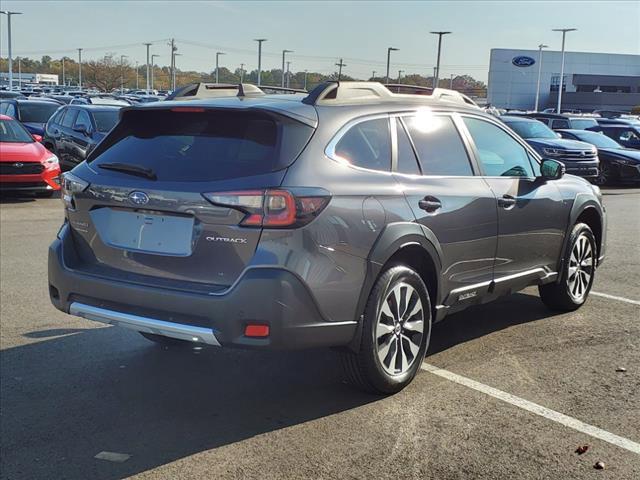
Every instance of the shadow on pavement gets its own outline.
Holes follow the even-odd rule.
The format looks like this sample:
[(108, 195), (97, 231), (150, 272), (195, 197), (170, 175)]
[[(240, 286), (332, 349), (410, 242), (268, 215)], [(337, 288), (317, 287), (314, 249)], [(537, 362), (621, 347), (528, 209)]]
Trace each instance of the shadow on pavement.
[(554, 313), (545, 306), (537, 295), (518, 293), (488, 304), (470, 308), (462, 312), (447, 317), (441, 322), (434, 325), (432, 332), (430, 345), (427, 355), (435, 354), (455, 346), (489, 334), (498, 331), (517, 325), (531, 322), (552, 317)]
[[(0, 351), (2, 451), (1, 478), (62, 478), (108, 480), (130, 476), (179, 459), (265, 433), (359, 407), (383, 398), (364, 394), (343, 383), (338, 357), (332, 351), (272, 352), (183, 347), (164, 349), (151, 344), (133, 332), (113, 327), (79, 329), (53, 329), (27, 333), (26, 337), (42, 341)], [(444, 321), (433, 328), (431, 354), (504, 328), (549, 317), (550, 313), (536, 297), (520, 294), (494, 304), (473, 309)], [(126, 462), (118, 463), (95, 459), (95, 455), (103, 451), (132, 455)]]

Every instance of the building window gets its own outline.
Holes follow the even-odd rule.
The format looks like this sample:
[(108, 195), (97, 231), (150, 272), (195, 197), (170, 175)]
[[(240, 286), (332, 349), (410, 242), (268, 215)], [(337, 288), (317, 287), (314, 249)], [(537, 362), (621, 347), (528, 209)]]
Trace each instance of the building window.
[[(550, 91), (553, 92), (557, 92), (559, 89), (560, 79), (560, 75), (555, 75), (551, 77), (550, 87)], [(562, 91), (566, 93), (567, 77), (565, 74), (564, 79)]]

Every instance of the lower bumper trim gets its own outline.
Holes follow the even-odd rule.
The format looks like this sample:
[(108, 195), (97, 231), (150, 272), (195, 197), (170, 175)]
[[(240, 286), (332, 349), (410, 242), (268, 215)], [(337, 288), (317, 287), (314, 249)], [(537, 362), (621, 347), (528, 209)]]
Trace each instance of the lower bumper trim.
[(175, 323), (110, 310), (92, 306), (77, 302), (73, 302), (69, 308), (69, 314), (94, 321), (123, 327), (137, 331), (156, 334), (178, 339), (195, 342), (202, 342), (210, 345), (221, 346), (216, 337), (212, 329), (201, 327)]

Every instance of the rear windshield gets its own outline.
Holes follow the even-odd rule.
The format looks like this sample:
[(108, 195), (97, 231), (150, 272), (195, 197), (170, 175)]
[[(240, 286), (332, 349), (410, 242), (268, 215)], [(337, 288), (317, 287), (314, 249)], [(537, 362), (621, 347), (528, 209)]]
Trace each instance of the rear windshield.
[(103, 163), (126, 163), (152, 170), (160, 181), (210, 181), (264, 174), (287, 167), (295, 160), (314, 132), (311, 127), (285, 117), (275, 116), (260, 112), (244, 112), (228, 110), (208, 110), (204, 112), (180, 112), (165, 110), (150, 109), (129, 111), (117, 126), (94, 151), (88, 161), (97, 166)]
[(46, 123), (53, 114), (60, 106), (59, 104), (53, 102), (41, 103), (31, 103), (25, 102), (20, 104), (19, 108), (20, 112), (20, 121), (30, 123)]
[(93, 112), (94, 119), (96, 124), (97, 131), (102, 132), (108, 132), (115, 126), (118, 121), (119, 117), (119, 113), (116, 109), (112, 111), (97, 111)]
[(593, 119), (577, 119), (573, 118), (572, 120), (571, 118), (571, 124), (572, 128), (577, 129), (585, 129), (593, 127), (598, 125), (596, 121)]

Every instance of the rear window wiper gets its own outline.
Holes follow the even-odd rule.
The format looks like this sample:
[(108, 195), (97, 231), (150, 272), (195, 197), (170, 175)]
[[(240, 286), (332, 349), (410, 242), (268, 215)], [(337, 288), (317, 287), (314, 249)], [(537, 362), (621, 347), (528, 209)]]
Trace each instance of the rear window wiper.
[(102, 163), (98, 165), (99, 168), (116, 171), (133, 175), (141, 176), (153, 180), (157, 180), (157, 177), (153, 170), (143, 167), (131, 164), (115, 162), (111, 163)]

